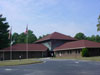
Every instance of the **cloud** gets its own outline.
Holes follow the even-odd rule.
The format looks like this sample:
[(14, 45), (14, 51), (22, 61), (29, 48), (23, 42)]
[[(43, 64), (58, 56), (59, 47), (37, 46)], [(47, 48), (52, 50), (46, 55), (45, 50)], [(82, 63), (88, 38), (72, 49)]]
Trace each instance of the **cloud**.
[[(20, 8), (20, 4), (19, 6), (20, 2), (19, 4), (14, 2), (7, 1), (3, 0), (5, 1), (0, 1), (0, 3), (2, 10), (3, 14), (7, 16), (9, 18), (10, 17), (15, 20), (20, 20), (27, 19), (27, 17), (23, 14), (24, 12), (22, 8)], [(23, 12), (22, 13), (22, 11), (23, 11)]]
[(57, 23), (55, 24), (46, 24), (41, 27), (41, 25), (38, 25), (37, 28), (32, 27), (31, 29), (35, 29), (34, 30), (37, 35), (38, 35), (42, 34), (41, 35), (45, 34), (49, 34), (55, 32), (55, 31), (58, 32), (66, 34), (66, 35), (75, 36), (75, 34), (79, 32), (85, 33), (89, 30), (86, 26), (85, 28), (84, 25), (79, 26), (81, 25), (80, 24), (74, 23), (58, 24)]
[[(20, 21), (24, 22), (22, 21), (27, 21), (28, 20), (29, 22), (30, 18), (34, 19), (35, 18), (39, 18), (44, 16), (43, 12), (41, 15), (41, 12), (40, 14), (41, 10), (45, 9), (46, 6), (47, 8), (50, 4), (51, 6), (56, 3), (56, 0), (25, 0), (27, 1), (23, 0), (3, 0), (1, 1), (0, 2), (0, 6), (2, 11), (1, 11), (4, 15), (8, 17), (9, 20), (10, 18), (10, 22), (12, 20), (16, 20), (18, 22)], [(33, 15), (34, 18), (32, 18)]]
[[(88, 11), (85, 11), (85, 14), (84, 11), (84, 3), (80, 2), (80, 0), (75, 1), (73, 0), (0, 0), (0, 13), (4, 14), (2, 15), (8, 18), (7, 19), (7, 20), (12, 27), (13, 25), (13, 32), (17, 32), (20, 33), (24, 31), (27, 24), (29, 24), (29, 28), (35, 32), (37, 36), (49, 33), (56, 31), (70, 35), (74, 36), (76, 33), (81, 32), (88, 33), (92, 34), (93, 32), (91, 25), (96, 29), (96, 27), (92, 25), (96, 23), (89, 23), (92, 17), (87, 17), (86, 15)], [(94, 21), (94, 20), (95, 19), (91, 20)], [(88, 10), (88, 7), (87, 8)]]

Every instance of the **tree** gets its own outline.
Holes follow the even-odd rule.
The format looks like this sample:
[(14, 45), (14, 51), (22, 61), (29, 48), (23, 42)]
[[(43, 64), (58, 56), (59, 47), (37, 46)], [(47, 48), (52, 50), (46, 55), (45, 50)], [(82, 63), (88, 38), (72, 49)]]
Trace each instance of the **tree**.
[(86, 36), (82, 33), (80, 32), (76, 34), (75, 37), (77, 39), (81, 40), (86, 39)]
[(24, 32), (20, 34), (18, 38), (18, 43), (26, 43), (26, 35), (24, 33)]
[(42, 39), (44, 37), (40, 36), (39, 36), (38, 40)]
[(87, 48), (83, 48), (82, 51), (81, 55), (83, 56), (81, 57), (88, 57), (89, 55), (88, 49)]
[(13, 44), (17, 44), (18, 43), (19, 35), (18, 33), (14, 33), (12, 36)]
[(97, 30), (98, 31), (100, 31), (100, 14), (98, 18)]
[(90, 37), (86, 37), (86, 40), (95, 41), (96, 42), (100, 42), (100, 36), (98, 35), (93, 35)]
[(38, 40), (42, 39), (44, 37), (48, 36), (50, 34), (46, 34), (46, 35), (39, 36)]
[(96, 38), (96, 42), (100, 42), (100, 36), (98, 35), (96, 35), (95, 38)]
[(86, 41), (87, 40), (91, 41), (91, 37), (87, 36), (89, 37), (86, 37)]
[(92, 41), (96, 41), (96, 39), (95, 35), (92, 35), (90, 40)]
[(0, 49), (4, 48), (8, 46), (9, 46), (9, 42), (10, 42), (8, 38), (9, 32), (8, 28), (9, 28), (8, 22), (6, 22), (6, 18), (3, 18), (1, 14), (0, 16)]
[[(22, 33), (18, 36), (16, 36), (17, 40), (16, 42), (19, 43), (27, 43), (27, 34), (25, 34), (24, 32)], [(29, 30), (28, 31), (28, 43), (33, 43), (37, 40), (37, 36), (36, 38), (35, 34), (33, 34), (33, 31)], [(18, 37), (18, 38), (17, 39), (17, 37)]]
[(37, 36), (36, 38), (35, 34), (33, 34), (33, 31), (29, 30), (28, 31), (28, 43), (33, 43), (37, 40)]

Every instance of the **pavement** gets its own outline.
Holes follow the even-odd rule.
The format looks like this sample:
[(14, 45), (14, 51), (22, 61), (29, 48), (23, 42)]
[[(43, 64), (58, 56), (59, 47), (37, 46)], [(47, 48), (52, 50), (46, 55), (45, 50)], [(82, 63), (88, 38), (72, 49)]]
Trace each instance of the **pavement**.
[(55, 59), (46, 58), (42, 59), (37, 59), (40, 60), (44, 61), (43, 63), (35, 64), (24, 65), (14, 66), (4, 66), (0, 67), (0, 75), (100, 75), (100, 62), (91, 61), (75, 60), (59, 59)]

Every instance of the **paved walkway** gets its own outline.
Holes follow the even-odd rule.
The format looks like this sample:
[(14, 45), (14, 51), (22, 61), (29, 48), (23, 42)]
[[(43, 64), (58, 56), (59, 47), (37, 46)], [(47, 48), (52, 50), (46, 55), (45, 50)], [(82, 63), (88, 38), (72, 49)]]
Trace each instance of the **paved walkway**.
[(18, 66), (12, 66), (0, 67), (0, 75), (100, 75), (100, 62), (87, 61), (75, 60), (66, 60), (60, 59), (62, 60), (58, 59), (54, 59), (46, 58), (42, 58), (44, 59), (40, 59), (38, 60), (43, 60), (44, 62), (45, 63), (36, 64), (24, 65), (20, 66), (22, 65)]

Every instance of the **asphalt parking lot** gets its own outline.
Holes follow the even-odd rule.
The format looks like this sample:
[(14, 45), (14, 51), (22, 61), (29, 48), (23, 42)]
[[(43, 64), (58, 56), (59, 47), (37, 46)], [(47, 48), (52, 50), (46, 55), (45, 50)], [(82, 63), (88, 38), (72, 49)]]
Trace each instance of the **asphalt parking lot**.
[(54, 59), (40, 59), (44, 61), (44, 63), (36, 64), (25, 65), (15, 66), (10, 66), (0, 67), (0, 75), (100, 75), (100, 62), (88, 61), (74, 60), (70, 60)]

